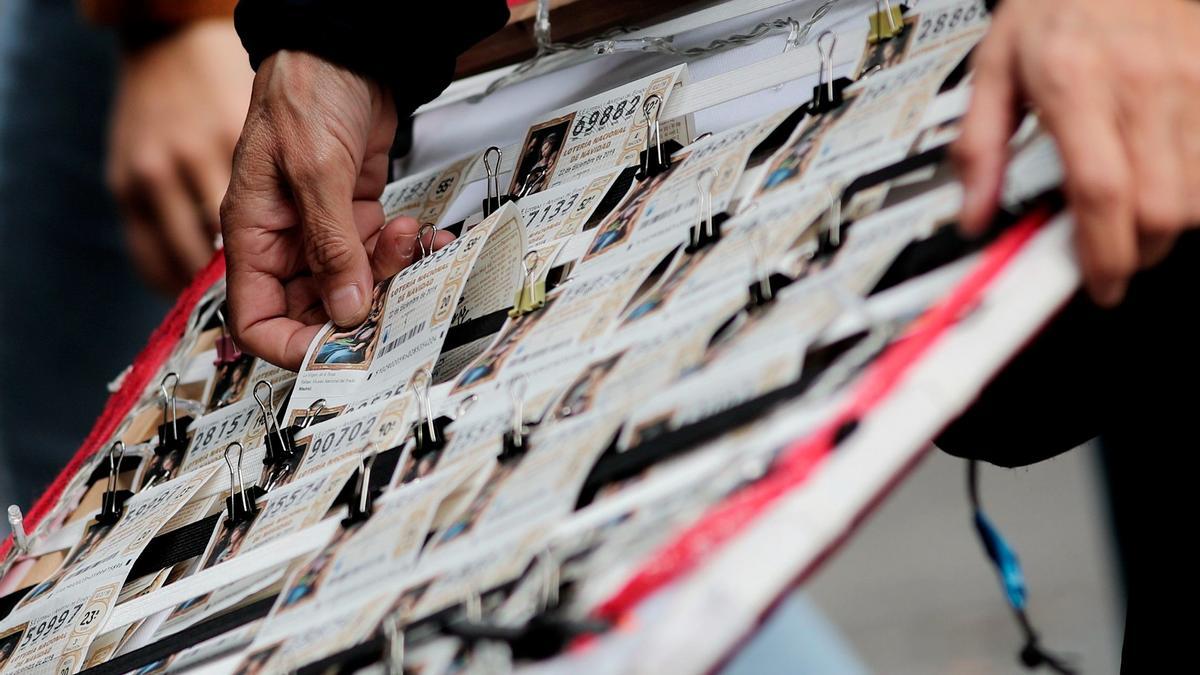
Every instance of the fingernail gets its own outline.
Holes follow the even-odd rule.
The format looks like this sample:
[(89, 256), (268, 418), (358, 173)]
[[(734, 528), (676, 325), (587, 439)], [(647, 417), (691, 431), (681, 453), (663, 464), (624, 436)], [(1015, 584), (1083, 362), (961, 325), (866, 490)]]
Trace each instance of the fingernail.
[(1124, 285), (1120, 283), (1105, 283), (1092, 285), (1091, 294), (1096, 304), (1104, 308), (1112, 308), (1117, 306), (1122, 300), (1125, 292)]
[(364, 296), (357, 284), (352, 283), (334, 289), (329, 295), (326, 308), (329, 315), (335, 324), (342, 326), (350, 325), (357, 320), (363, 303)]
[(978, 189), (964, 183), (963, 199), (961, 210), (960, 226), (966, 231), (973, 231), (975, 228), (975, 215), (978, 211), (980, 198), (980, 194)]

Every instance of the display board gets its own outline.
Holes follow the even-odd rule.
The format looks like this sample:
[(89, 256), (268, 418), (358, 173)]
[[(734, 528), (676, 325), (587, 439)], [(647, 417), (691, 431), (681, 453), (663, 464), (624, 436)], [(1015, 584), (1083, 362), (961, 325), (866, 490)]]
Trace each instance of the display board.
[[(464, 152), (426, 129), (475, 111), (478, 129), (488, 129), (489, 97), (473, 103), (464, 83), (420, 114), (414, 155), (380, 198), (388, 216), (420, 219), (416, 262), (376, 288), (370, 315), (360, 327), (321, 329), (296, 374), (241, 352), (227, 328), (220, 254), (182, 297), (123, 380), (83, 448), (7, 545), (0, 597), (0, 673), (301, 672), (709, 672), (723, 662), (781, 596), (817, 567), (914, 463), (937, 433), (1073, 292), (1079, 282), (1066, 217), (1054, 212), (1061, 173), (1052, 143), (1030, 118), (1017, 133), (1000, 216), (982, 240), (962, 240), (954, 226), (963, 193), (946, 160), (969, 96), (968, 56), (989, 20), (981, 0), (950, 0), (876, 11), (875, 3), (756, 5), (743, 13), (721, 4), (687, 19), (696, 30), (754, 21), (735, 38), (639, 72), (618, 82), (589, 81), (580, 95), (538, 106), (519, 133)], [(784, 40), (783, 49), (715, 75), (701, 57), (737, 48), (755, 52), (768, 35)], [(452, 243), (433, 249), (435, 228), (455, 233)], [(802, 8), (804, 20), (759, 15)], [(505, 86), (533, 88), (552, 73)]]

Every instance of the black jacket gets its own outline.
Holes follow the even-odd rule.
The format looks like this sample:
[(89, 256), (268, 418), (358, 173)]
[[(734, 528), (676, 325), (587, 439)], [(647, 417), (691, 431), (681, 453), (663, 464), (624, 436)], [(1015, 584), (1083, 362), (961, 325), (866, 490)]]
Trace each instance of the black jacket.
[(240, 0), (235, 11), (235, 25), (255, 70), (266, 56), (283, 49), (309, 52), (389, 85), (402, 118), (440, 93), (452, 81), (456, 56), (504, 26), (510, 13), (504, 0), (441, 1), (414, 3), (397, 0)]

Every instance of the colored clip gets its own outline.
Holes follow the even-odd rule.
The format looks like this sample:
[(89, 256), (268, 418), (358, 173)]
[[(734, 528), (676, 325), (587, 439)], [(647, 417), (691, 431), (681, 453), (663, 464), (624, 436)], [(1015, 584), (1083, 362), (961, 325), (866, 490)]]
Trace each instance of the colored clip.
[(235, 362), (242, 357), (242, 352), (233, 339), (228, 328), (222, 309), (218, 308), (216, 312), (221, 328), (221, 334), (216, 340), (215, 344), (217, 357), (213, 364), (217, 366), (229, 365)]
[(522, 262), (524, 277), (523, 283), (516, 293), (513, 306), (508, 312), (508, 316), (515, 318), (535, 311), (543, 307), (546, 301), (546, 288), (545, 281), (536, 278), (536, 274), (539, 257), (537, 251), (531, 250), (523, 257)]
[(893, 6), (889, 0), (875, 0), (876, 10), (869, 18), (868, 42), (873, 44), (890, 39), (902, 33), (904, 28), (901, 6), (897, 5)]

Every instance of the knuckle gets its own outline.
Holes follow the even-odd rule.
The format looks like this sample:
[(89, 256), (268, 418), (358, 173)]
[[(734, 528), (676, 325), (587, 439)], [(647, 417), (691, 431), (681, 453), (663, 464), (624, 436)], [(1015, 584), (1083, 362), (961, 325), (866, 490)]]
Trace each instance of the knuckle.
[(130, 183), (128, 173), (123, 165), (111, 163), (106, 166), (105, 173), (105, 180), (106, 184), (110, 190), (118, 199), (123, 201), (128, 198), (130, 191)]
[(1115, 59), (1112, 66), (1121, 86), (1135, 91), (1153, 93), (1160, 91), (1162, 87), (1168, 83), (1169, 75), (1166, 61), (1162, 56), (1158, 47), (1153, 41), (1138, 39), (1131, 39), (1122, 48), (1121, 52), (1128, 55), (1123, 58)]
[(290, 173), (295, 180), (304, 181), (329, 180), (332, 176), (337, 176), (345, 164), (337, 154), (337, 150), (331, 143), (323, 142), (310, 144), (299, 156), (288, 162)]
[(350, 268), (354, 258), (354, 250), (343, 236), (330, 228), (322, 227), (310, 231), (306, 237), (307, 258), (312, 272), (319, 275), (339, 272)]
[(206, 145), (193, 139), (187, 139), (176, 144), (173, 150), (173, 154), (180, 162), (191, 165), (202, 163), (206, 155)]
[(1094, 162), (1084, 162), (1075, 168), (1075, 196), (1088, 207), (1099, 210), (1118, 209), (1127, 203), (1129, 192), (1127, 183), (1119, 173)]
[(1184, 91), (1193, 91), (1200, 90), (1200, 60), (1186, 57), (1176, 53), (1173, 75), (1178, 79), (1178, 83), (1183, 86)]
[(169, 180), (171, 169), (171, 164), (165, 155), (159, 152), (147, 150), (140, 150), (131, 155), (129, 167), (132, 179), (137, 182), (151, 187), (160, 185)]
[(1080, 84), (1090, 80), (1100, 68), (1100, 59), (1097, 51), (1085, 43), (1078, 42), (1067, 36), (1056, 34), (1045, 40), (1040, 49), (1040, 70), (1050, 88), (1058, 92), (1072, 90)]
[(950, 156), (952, 161), (960, 167), (971, 164), (984, 154), (985, 140), (973, 127), (966, 127), (961, 134), (950, 147)]
[(1092, 271), (1095, 278), (1108, 282), (1114, 282), (1126, 280), (1133, 275), (1137, 267), (1137, 261), (1133, 256), (1117, 255), (1112, 255), (1099, 258), (1093, 263)]
[(1181, 206), (1173, 199), (1160, 195), (1148, 195), (1141, 200), (1138, 217), (1140, 228), (1143, 232), (1153, 235), (1160, 235), (1173, 233), (1182, 227), (1186, 219)]
[(239, 204), (233, 190), (226, 191), (226, 193), (219, 206), (219, 218), (223, 233), (228, 233), (229, 229), (235, 225), (239, 214)]

